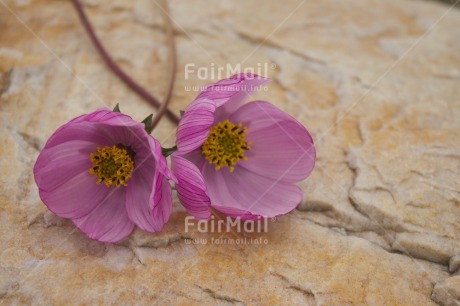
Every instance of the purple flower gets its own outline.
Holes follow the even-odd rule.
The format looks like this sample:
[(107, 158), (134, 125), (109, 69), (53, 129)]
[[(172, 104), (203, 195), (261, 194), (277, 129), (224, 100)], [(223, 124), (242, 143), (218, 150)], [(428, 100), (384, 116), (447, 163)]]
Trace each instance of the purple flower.
[(143, 230), (151, 232), (161, 231), (172, 211), (172, 197), (170, 184), (167, 179), (176, 180), (167, 167), (166, 159), (162, 155), (160, 143), (144, 131), (144, 124), (136, 122), (126, 115), (106, 109), (101, 109), (92, 113), (78, 117), (58, 129), (47, 142), (36, 162), (34, 169), (35, 178), (41, 199), (50, 210), (60, 217), (72, 219), (75, 225), (90, 238), (106, 242), (116, 242), (129, 235), (136, 225)]
[(295, 119), (266, 101), (255, 101), (244, 104), (247, 98), (262, 85), (270, 80), (253, 74), (240, 74), (220, 81), (203, 89), (196, 99), (186, 108), (178, 127), (176, 136), (177, 151), (172, 154), (172, 169), (178, 180), (176, 187), (180, 201), (192, 216), (201, 219), (208, 219), (211, 214), (210, 207), (230, 216), (245, 219), (257, 219), (261, 217), (272, 217), (288, 213), (300, 203), (302, 198), (302, 191), (295, 183), (307, 178), (314, 167), (316, 153), (312, 138), (306, 129)]

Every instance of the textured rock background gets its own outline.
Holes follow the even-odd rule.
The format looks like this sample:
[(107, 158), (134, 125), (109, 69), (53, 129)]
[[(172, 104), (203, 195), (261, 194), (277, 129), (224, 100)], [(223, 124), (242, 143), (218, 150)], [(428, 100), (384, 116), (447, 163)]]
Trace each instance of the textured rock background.
[[(164, 232), (154, 235), (138, 231), (120, 244), (103, 244), (88, 239), (69, 222), (52, 215), (41, 202), (33, 180), (32, 167), (41, 147), (56, 128), (74, 117), (105, 105), (112, 107), (119, 102), (123, 111), (141, 121), (152, 110), (106, 69), (84, 32), (69, 1), (5, 1), (0, 2), (0, 153), (0, 304), (182, 303), (209, 304), (253, 304), (286, 303), (316, 305), (459, 305), (460, 291), (460, 100), (460, 11), (441, 3), (410, 0), (330, 1), (171, 1), (179, 58), (176, 84), (171, 108), (179, 112), (197, 94), (184, 88), (189, 85), (204, 85), (214, 80), (199, 80), (195, 74), (185, 81), (184, 68), (188, 62), (200, 67), (241, 64), (245, 67), (257, 67), (258, 62), (270, 65), (267, 73), (273, 80), (267, 91), (258, 93), (255, 98), (270, 100), (308, 126), (316, 142), (318, 161), (312, 176), (301, 185), (305, 191), (304, 200), (294, 212), (269, 224), (269, 232), (255, 237), (267, 239), (268, 245), (235, 245), (185, 244), (187, 238), (220, 238), (219, 234), (184, 233), (185, 212), (175, 202), (175, 211)], [(103, 42), (123, 68), (150, 91), (160, 97), (164, 94), (168, 69), (162, 15), (154, 0), (106, 1), (87, 0), (85, 8)], [(154, 134), (166, 147), (174, 143), (174, 125), (164, 119)], [(223, 238), (236, 238), (231, 232)]]

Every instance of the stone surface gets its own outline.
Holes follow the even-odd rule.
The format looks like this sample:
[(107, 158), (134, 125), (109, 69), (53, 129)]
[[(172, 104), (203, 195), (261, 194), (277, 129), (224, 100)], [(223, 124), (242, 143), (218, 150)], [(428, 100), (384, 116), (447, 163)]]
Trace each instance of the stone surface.
[(452, 306), (456, 306), (460, 305), (460, 276), (455, 276), (449, 278), (443, 282), (436, 285), (433, 290), (432, 299), (440, 304)]
[(451, 257), (449, 261), (449, 270), (450, 272), (454, 272), (458, 270), (460, 267), (460, 255), (456, 255), (452, 257)]
[[(460, 11), (438, 2), (401, 0), (379, 1), (243, 1), (170, 1), (179, 58), (175, 89), (171, 107), (177, 112), (193, 99), (196, 93), (188, 87), (208, 84), (218, 78), (200, 79), (195, 72), (185, 78), (185, 66), (216, 68), (241, 64), (242, 69), (267, 64), (265, 73), (274, 80), (265, 91), (255, 94), (254, 98), (269, 100), (298, 119), (311, 131), (317, 147), (317, 165), (310, 178), (300, 185), (305, 190), (304, 200), (293, 213), (270, 222), (268, 234), (200, 233), (195, 227), (185, 232), (185, 211), (175, 202), (173, 216), (162, 233), (148, 234), (137, 230), (127, 239), (117, 244), (103, 244), (88, 239), (69, 222), (50, 214), (41, 202), (33, 179), (32, 168), (41, 147), (58, 126), (83, 113), (119, 103), (123, 111), (141, 121), (152, 110), (106, 69), (90, 43), (68, 1), (0, 1), (0, 117), (2, 122), (0, 154), (0, 302), (4, 304), (165, 304), (256, 304), (283, 303), (317, 305), (458, 305), (460, 238), (460, 103)], [(151, 92), (161, 97), (165, 94), (168, 58), (161, 12), (155, 2), (149, 0), (100, 2), (85, 0), (85, 8), (103, 42), (120, 65)], [(153, 134), (166, 146), (174, 145), (174, 125), (164, 118)], [(236, 239), (262, 239), (268, 244), (230, 244)]]

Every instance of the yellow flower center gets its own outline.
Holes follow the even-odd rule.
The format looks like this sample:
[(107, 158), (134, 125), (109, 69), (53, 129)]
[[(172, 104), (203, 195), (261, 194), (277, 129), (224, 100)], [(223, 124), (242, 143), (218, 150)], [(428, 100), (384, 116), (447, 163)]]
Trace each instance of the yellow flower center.
[(229, 167), (230, 172), (234, 172), (234, 166), (239, 160), (248, 160), (244, 155), (246, 150), (250, 150), (251, 142), (246, 142), (247, 131), (246, 127), (242, 128), (241, 122), (237, 125), (232, 123), (228, 120), (223, 121), (225, 122), (220, 122), (211, 128), (209, 136), (203, 144), (202, 151), (209, 163), (216, 165), (216, 171), (223, 167)]
[(93, 165), (89, 172), (91, 174), (95, 175), (98, 179), (97, 184), (104, 182), (108, 188), (112, 185), (118, 186), (127, 186), (127, 180), (132, 177), (132, 172), (134, 169), (134, 163), (128, 151), (122, 147), (113, 146), (112, 147), (107, 146), (102, 148), (98, 148), (96, 152), (90, 154), (90, 159)]

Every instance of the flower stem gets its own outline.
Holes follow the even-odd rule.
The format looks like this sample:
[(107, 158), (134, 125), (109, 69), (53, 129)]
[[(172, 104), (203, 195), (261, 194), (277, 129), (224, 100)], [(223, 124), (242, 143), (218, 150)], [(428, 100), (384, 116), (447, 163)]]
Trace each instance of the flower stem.
[[(162, 117), (168, 111), (168, 105), (171, 99), (173, 87), (174, 87), (176, 66), (177, 61), (176, 54), (176, 49), (173, 29), (170, 16), (169, 9), (167, 1), (161, 1), (163, 8), (160, 7), (162, 11), (165, 23), (166, 32), (169, 49), (169, 58), (170, 72), (167, 93), (165, 98), (163, 102), (154, 117), (151, 123), (151, 131), (158, 124)], [(178, 123), (179, 120), (175, 121)]]
[[(154, 107), (158, 109), (162, 109), (162, 104), (152, 95), (132, 79), (118, 66), (105, 49), (96, 35), (92, 26), (83, 9), (79, 0), (71, 0), (79, 16), (82, 23), (94, 46), (104, 61), (114, 74), (118, 76), (122, 81), (142, 98)], [(173, 122), (178, 123), (180, 119), (176, 114), (165, 107), (165, 109), (161, 111), (166, 114)], [(171, 92), (174, 82), (173, 77), (171, 77), (168, 89), (167, 96), (163, 105), (168, 103), (171, 96)], [(172, 60), (174, 63), (172, 66), (172, 75), (174, 76), (175, 69), (175, 50), (171, 50)], [(174, 43), (169, 43), (171, 47)], [(169, 17), (168, 17), (168, 22), (170, 25)]]

